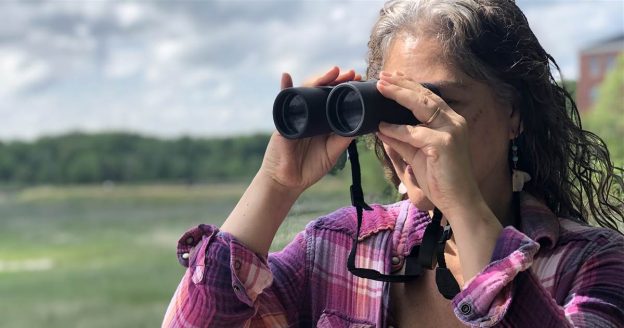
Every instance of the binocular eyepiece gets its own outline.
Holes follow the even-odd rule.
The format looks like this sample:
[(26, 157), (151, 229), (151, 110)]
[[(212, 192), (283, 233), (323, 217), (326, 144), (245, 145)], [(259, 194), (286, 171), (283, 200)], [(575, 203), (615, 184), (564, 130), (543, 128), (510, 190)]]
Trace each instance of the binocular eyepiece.
[[(377, 131), (380, 121), (396, 124), (416, 125), (420, 123), (413, 115), (411, 111), (392, 100), (384, 97), (377, 89), (376, 85), (377, 79), (367, 81), (352, 81), (343, 83), (333, 87), (300, 87), (283, 89), (276, 97), (273, 109), (273, 117), (276, 128), (283, 137), (290, 139), (299, 139), (332, 132), (345, 137), (350, 137), (362, 135)], [(435, 86), (428, 84), (422, 85), (439, 95), (439, 92)]]

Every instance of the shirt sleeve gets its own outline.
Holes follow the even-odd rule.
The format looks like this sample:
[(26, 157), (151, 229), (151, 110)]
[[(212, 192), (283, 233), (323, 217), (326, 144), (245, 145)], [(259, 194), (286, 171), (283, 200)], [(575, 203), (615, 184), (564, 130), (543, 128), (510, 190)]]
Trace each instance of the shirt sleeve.
[(588, 256), (576, 274), (564, 305), (558, 305), (550, 294), (528, 268), (532, 265), (533, 259), (540, 245), (513, 227), (506, 227), (497, 241), (491, 263), (480, 273), (467, 283), (464, 289), (453, 300), (454, 311), (459, 319), (469, 326), (490, 327), (500, 323), (504, 326), (525, 327), (616, 327), (624, 321), (624, 294), (619, 273), (624, 267), (624, 244), (621, 238), (605, 238), (592, 244), (591, 249), (584, 249)]
[(214, 225), (200, 225), (184, 234), (178, 244), (178, 259), (187, 269), (171, 300), (161, 327), (239, 327), (243, 326), (260, 327), (292, 326), (300, 316), (305, 280), (305, 266), (306, 252), (304, 232), (299, 233), (293, 241), (281, 252), (269, 254), (268, 259), (251, 251), (228, 233), (219, 231)]

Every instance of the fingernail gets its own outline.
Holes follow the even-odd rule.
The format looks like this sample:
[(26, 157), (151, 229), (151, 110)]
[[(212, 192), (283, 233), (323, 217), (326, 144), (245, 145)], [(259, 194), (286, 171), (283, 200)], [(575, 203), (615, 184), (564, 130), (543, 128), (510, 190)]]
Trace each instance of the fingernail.
[(378, 83), (384, 86), (389, 86), (390, 84), (390, 83), (384, 80), (379, 80)]
[(392, 75), (392, 73), (384, 71), (383, 71), (379, 74), (382, 76), (391, 77)]

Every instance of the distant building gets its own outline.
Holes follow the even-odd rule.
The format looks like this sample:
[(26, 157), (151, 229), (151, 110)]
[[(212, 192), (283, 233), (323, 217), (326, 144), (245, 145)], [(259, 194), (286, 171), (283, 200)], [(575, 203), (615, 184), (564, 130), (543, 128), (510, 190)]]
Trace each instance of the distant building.
[(624, 34), (616, 37), (602, 41), (580, 51), (580, 74), (577, 82), (576, 97), (577, 105), (580, 111), (585, 111), (590, 110), (598, 96), (600, 85), (607, 72), (614, 68), (616, 64), (616, 59), (618, 55), (624, 52)]

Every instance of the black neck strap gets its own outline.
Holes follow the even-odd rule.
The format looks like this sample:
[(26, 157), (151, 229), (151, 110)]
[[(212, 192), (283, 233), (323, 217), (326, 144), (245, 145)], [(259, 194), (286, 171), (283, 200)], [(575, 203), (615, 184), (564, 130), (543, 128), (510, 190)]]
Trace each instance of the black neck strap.
[(444, 250), (447, 242), (452, 236), (452, 228), (447, 224), (444, 228), (437, 246), (436, 255), (438, 265), (436, 269), (436, 284), (439, 291), (446, 299), (451, 299), (460, 292), (460, 288), (456, 280), (449, 269), (447, 268), (444, 256)]
[[(356, 140), (353, 140), (347, 150), (351, 167), (352, 183), (350, 189), (352, 205), (356, 208), (357, 218), (357, 229), (353, 239), (352, 247), (347, 262), (347, 269), (356, 276), (363, 278), (387, 282), (408, 282), (420, 276), (423, 269), (432, 269), (436, 266), (436, 262), (440, 263), (440, 267), (436, 271), (436, 281), (441, 294), (447, 298), (455, 296), (459, 291), (459, 287), (452, 288), (458, 284), (447, 268), (444, 259), (444, 246), (451, 235), (450, 225), (445, 228), (441, 227), (442, 213), (436, 208), (431, 222), (426, 227), (421, 245), (414, 246), (406, 258), (405, 265), (405, 273), (401, 275), (394, 275), (384, 274), (376, 270), (356, 267), (355, 262), (358, 240), (362, 222), (363, 210), (373, 210), (364, 200), (361, 182), (360, 168), (357, 149)], [(440, 270), (444, 274), (439, 274)]]
[(362, 222), (363, 210), (373, 210), (364, 200), (361, 184), (361, 179), (360, 168), (357, 149), (356, 140), (353, 140), (348, 147), (347, 152), (351, 167), (352, 179), (352, 184), (350, 187), (351, 199), (352, 205), (356, 208), (357, 216), (357, 229), (353, 239), (352, 247), (348, 257), (347, 266), (348, 270), (353, 274), (359, 277), (378, 281), (393, 282), (404, 282), (412, 280), (421, 275), (421, 266), (408, 264), (406, 259), (406, 267), (404, 275), (392, 275), (384, 274), (376, 270), (364, 268), (356, 268), (355, 262), (358, 240)]

